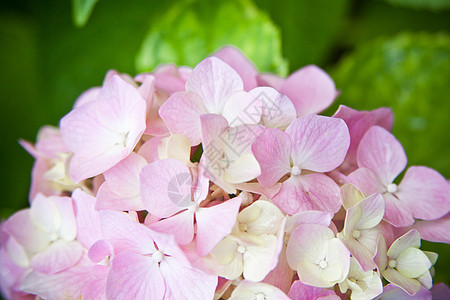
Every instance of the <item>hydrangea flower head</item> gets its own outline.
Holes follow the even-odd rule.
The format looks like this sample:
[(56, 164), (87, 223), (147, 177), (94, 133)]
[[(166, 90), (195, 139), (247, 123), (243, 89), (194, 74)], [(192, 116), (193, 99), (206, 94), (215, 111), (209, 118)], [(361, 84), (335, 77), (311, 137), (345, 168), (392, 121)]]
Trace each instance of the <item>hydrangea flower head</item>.
[(261, 73), (234, 47), (225, 47), (192, 68), (164, 64), (152, 72), (131, 76), (112, 70), (107, 73), (102, 86), (89, 89), (78, 98), (71, 112), (62, 118), (59, 128), (42, 127), (35, 145), (21, 140), (22, 145), (36, 160), (33, 168), (30, 207), (17, 212), (0, 224), (0, 288), (6, 299), (143, 299), (177, 300), (182, 299), (401, 299), (412, 296), (417, 299), (448, 298), (448, 286), (432, 284), (437, 254), (420, 250), (420, 239), (449, 243), (450, 201), (449, 182), (437, 172), (424, 166), (410, 166), (399, 184), (395, 179), (406, 168), (407, 160), (403, 148), (391, 132), (394, 114), (387, 108), (361, 112), (342, 105), (332, 117), (317, 115), (332, 103), (338, 94), (333, 80), (317, 66), (306, 66), (286, 78)]

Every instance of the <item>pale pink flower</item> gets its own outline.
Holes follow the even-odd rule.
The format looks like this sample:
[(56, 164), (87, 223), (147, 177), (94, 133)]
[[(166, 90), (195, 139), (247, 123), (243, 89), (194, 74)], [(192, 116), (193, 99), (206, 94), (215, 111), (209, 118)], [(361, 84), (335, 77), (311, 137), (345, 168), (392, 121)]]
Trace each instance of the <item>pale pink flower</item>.
[(113, 211), (101, 211), (100, 215), (104, 237), (113, 247), (115, 255), (108, 273), (106, 287), (106, 295), (108, 299), (180, 299), (184, 298), (191, 299), (212, 299), (217, 282), (217, 276), (209, 275), (197, 269), (193, 268), (183, 252), (175, 242), (172, 236), (158, 233), (133, 220), (125, 213)]
[(280, 93), (276, 90), (272, 88), (268, 87), (260, 87), (253, 89), (249, 92), (254, 98), (258, 100), (261, 106), (261, 119), (259, 123), (260, 124), (268, 128), (276, 128), (284, 130), (290, 125), (292, 121), (296, 119), (296, 114), (294, 106), (290, 99), (287, 96)]
[(166, 159), (151, 163), (142, 169), (141, 176), (141, 193), (144, 206), (153, 216), (166, 219), (150, 224), (151, 229), (174, 235), (176, 241), (180, 244), (185, 245), (191, 242), (194, 237), (194, 218), (196, 222), (196, 243), (197, 253), (201, 256), (205, 256), (226, 236), (230, 233), (235, 223), (241, 202), (241, 198), (237, 197), (211, 207), (200, 207), (201, 202), (207, 197), (209, 189), (209, 181), (202, 175), (192, 178), (190, 171), (182, 162), (174, 159)]
[(338, 211), (341, 205), (339, 199), (339, 187), (332, 179), (325, 175), (317, 172), (328, 172), (339, 166), (345, 158), (349, 143), (349, 132), (343, 120), (315, 115), (310, 115), (299, 118), (292, 122), (285, 132), (277, 129), (268, 129), (259, 136), (252, 145), (252, 150), (261, 167), (261, 174), (257, 180), (264, 186), (271, 186), (277, 183), (284, 175), (289, 174), (289, 178), (283, 182), (281, 189), (272, 199), (285, 213), (294, 214), (303, 210), (320, 210), (334, 213)]
[(357, 153), (357, 158), (359, 169), (349, 175), (348, 180), (367, 196), (377, 192), (382, 194), (385, 201), (385, 219), (393, 225), (402, 227), (414, 224), (414, 218), (428, 220), (437, 219), (447, 214), (450, 209), (450, 184), (437, 172), (429, 168), (420, 166), (413, 166), (408, 169), (399, 185), (395, 184), (394, 180), (406, 167), (407, 159), (402, 146), (394, 136), (383, 128), (378, 126), (373, 126), (366, 133), (360, 143)]
[(39, 130), (36, 143), (34, 146), (27, 141), (21, 140), (20, 144), (36, 159), (32, 170), (31, 187), (28, 200), (32, 201), (38, 192), (46, 196), (58, 196), (64, 191), (73, 191), (78, 185), (73, 182), (68, 175), (68, 159), (70, 154), (69, 150), (62, 140), (59, 129), (51, 126), (44, 126)]
[(221, 116), (213, 114), (210, 114), (201, 116), (203, 154), (200, 161), (200, 170), (203, 174), (227, 193), (231, 194), (235, 194), (237, 185), (251, 180), (259, 176), (261, 171), (258, 162), (252, 152), (251, 147), (252, 143), (263, 129), (260, 125), (244, 124), (234, 127), (229, 127), (227, 120)]
[(420, 245), (420, 234), (415, 230), (411, 230), (393, 242), (388, 251), (386, 253), (386, 245), (382, 236), (379, 239), (375, 260), (383, 277), (391, 283), (401, 288), (410, 295), (414, 295), (419, 292), (423, 285), (429, 290), (432, 286), (432, 279), (429, 270), (437, 258), (437, 255), (423, 252), (419, 249)]
[(347, 209), (344, 228), (337, 236), (345, 245), (360, 265), (363, 272), (374, 269), (377, 265), (372, 261), (376, 250), (377, 241), (380, 230), (375, 228), (382, 220), (384, 213), (384, 203), (383, 198), (380, 194), (376, 193), (362, 200), (353, 206)]
[(243, 124), (257, 124), (261, 116), (261, 110), (260, 105), (256, 99), (250, 94), (243, 90), (243, 82), (237, 72), (221, 60), (215, 57), (211, 57), (204, 60), (195, 67), (186, 83), (186, 90), (181, 92), (174, 93), (160, 108), (159, 113), (169, 129), (171, 133), (178, 133), (187, 136), (190, 140), (192, 145), (196, 145), (200, 143), (202, 136), (200, 116), (204, 114), (218, 114), (223, 116), (233, 126), (237, 126)]
[(380, 277), (378, 273), (371, 270), (363, 271), (358, 263), (353, 256), (351, 257), (350, 264), (350, 269), (346, 280), (339, 284), (339, 288), (341, 293), (345, 293), (349, 288), (351, 291), (351, 300), (366, 300), (372, 299), (377, 296), (383, 292), (383, 285)]
[(131, 153), (145, 129), (145, 118), (146, 104), (135, 88), (117, 76), (113, 76), (102, 89), (97, 99), (75, 109), (62, 119), (60, 125), (62, 138), (70, 150), (74, 153), (70, 163), (69, 174), (76, 183), (106, 171), (125, 158)]
[(78, 262), (82, 255), (82, 247), (80, 243), (75, 240), (76, 234), (76, 226), (73, 208), (72, 199), (67, 197), (60, 197), (52, 196), (48, 198), (38, 193), (32, 202), (30, 208), (22, 210), (14, 214), (5, 222), (3, 230), (15, 239), (23, 248), (29, 259), (29, 266), (34, 270), (47, 274), (52, 274), (68, 268)]
[(336, 238), (332, 230), (324, 226), (316, 224), (304, 224), (297, 227), (297, 229), (292, 233), (287, 246), (286, 253), (288, 263), (291, 268), (297, 271), (298, 276), (303, 283), (308, 285), (325, 288), (331, 287), (344, 281), (348, 275), (350, 264), (350, 253), (342, 242)]

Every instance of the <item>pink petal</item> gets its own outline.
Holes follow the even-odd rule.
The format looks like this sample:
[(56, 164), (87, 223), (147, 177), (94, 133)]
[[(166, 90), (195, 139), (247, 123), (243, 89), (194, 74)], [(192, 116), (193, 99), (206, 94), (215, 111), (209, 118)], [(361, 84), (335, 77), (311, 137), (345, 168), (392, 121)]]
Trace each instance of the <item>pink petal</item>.
[(102, 210), (106, 209), (120, 211), (137, 211), (144, 210), (145, 208), (141, 200), (140, 196), (121, 196), (113, 192), (110, 184), (104, 182), (100, 187), (98, 191), (97, 199), (95, 209), (98, 210)]
[(73, 206), (73, 202), (71, 198), (65, 197), (59, 197), (53, 196), (49, 197), (54, 203), (57, 208), (59, 213), (61, 217), (61, 223), (60, 227), (58, 231), (60, 237), (66, 240), (71, 240), (75, 239), (76, 235), (76, 224)]
[[(173, 257), (165, 257), (160, 266), (160, 270), (163, 277), (166, 289), (165, 296), (164, 294), (165, 299), (214, 299), (214, 293), (218, 280), (217, 276), (206, 274), (199, 270), (182, 264)], [(157, 288), (161, 288), (158, 285)], [(150, 299), (148, 297), (144, 299)]]
[(62, 140), (61, 134), (58, 128), (51, 126), (48, 125), (41, 127), (38, 133), (36, 144), (35, 146), (37, 151), (41, 154), (46, 156), (50, 158), (58, 158), (58, 153), (62, 153), (69, 152), (69, 150)]
[(420, 235), (422, 239), (434, 242), (445, 243), (450, 244), (450, 236), (448, 231), (450, 227), (450, 214), (448, 214), (440, 219), (429, 221), (417, 221), (411, 227), (419, 231)]
[(21, 289), (32, 294), (38, 295), (44, 299), (80, 299), (83, 289), (92, 279), (90, 275), (91, 266), (81, 265), (77, 265), (62, 272), (51, 275), (34, 272), (29, 273), (24, 279), (22, 283)]
[(420, 235), (417, 230), (410, 230), (405, 234), (394, 241), (387, 252), (387, 256), (388, 256), (393, 259), (395, 259), (406, 249), (410, 247), (419, 248), (421, 239), (420, 240)]
[(7, 234), (7, 237), (5, 241), (1, 241), (1, 243), (2, 247), (9, 257), (8, 260), (12, 260), (15, 265), (16, 263), (18, 267), (22, 267), (27, 268), (29, 265), (29, 259), (28, 255), (25, 251), (25, 250), (16, 240), (13, 236), (8, 236)]
[(262, 73), (257, 76), (257, 81), (259, 86), (269, 86), (279, 91), (281, 88), (286, 79), (282, 77), (275, 75), (271, 73)]
[(206, 109), (209, 113), (220, 113), (228, 98), (234, 93), (243, 90), (243, 81), (235, 70), (221, 60), (215, 57), (210, 57), (199, 63), (193, 70), (186, 84), (186, 91), (196, 93), (201, 98)]
[(443, 176), (434, 170), (426, 167), (414, 166), (408, 169), (398, 188), (397, 197), (408, 206), (413, 214), (414, 218), (429, 220), (433, 220), (441, 217), (447, 214), (450, 209), (450, 185)]
[(221, 115), (223, 115), (227, 120), (232, 127), (238, 126), (244, 124), (256, 124), (260, 121), (262, 112), (261, 102), (251, 94), (246, 92), (240, 91), (242, 92), (237, 92), (231, 95), (230, 96), (227, 101), (224, 105)]
[(191, 204), (191, 196), (192, 182), (189, 170), (184, 164), (177, 160), (173, 159), (164, 159), (166, 160), (156, 161), (143, 168), (141, 172), (141, 195), (142, 201), (149, 212), (159, 217), (168, 217), (187, 207)]
[(203, 151), (208, 151), (208, 146), (212, 144), (217, 137), (223, 133), (228, 127), (228, 121), (222, 116), (214, 114), (205, 114), (200, 117), (201, 121), (202, 135), (202, 143), (204, 148)]
[(201, 139), (201, 126), (199, 118), (201, 114), (205, 114), (209, 111), (205, 107), (202, 101), (204, 101), (197, 94), (190, 92), (177, 92), (170, 97), (159, 109), (159, 113), (172, 134), (178, 133), (184, 135), (190, 139), (191, 145), (196, 145), (200, 143)]
[(236, 218), (242, 201), (241, 197), (236, 197), (221, 204), (206, 208), (199, 208), (196, 213), (197, 228), (196, 247), (198, 255), (203, 256), (207, 255), (224, 237), (231, 233), (233, 227), (236, 222)]
[(399, 287), (405, 291), (410, 295), (414, 295), (420, 291), (421, 287), (421, 285), (418, 280), (405, 277), (398, 272), (398, 271), (394, 269), (389, 268), (382, 272), (383, 277), (388, 281), (393, 284)]
[(169, 134), (170, 134), (170, 132), (166, 124), (163, 120), (159, 115), (156, 116), (148, 117), (146, 123), (146, 128), (144, 133), (149, 135), (156, 136), (165, 136)]
[(74, 154), (69, 170), (70, 177), (77, 183), (85, 179), (99, 174), (107, 170), (123, 159), (132, 151), (145, 129), (145, 102), (134, 87), (124, 81), (117, 76), (113, 76), (102, 89), (98, 99), (74, 110), (61, 119), (60, 127), (62, 137), (65, 143)]
[(169, 234), (173, 235), (177, 243), (181, 245), (185, 245), (189, 243), (193, 240), (194, 236), (194, 214), (187, 210), (168, 218), (159, 221), (152, 224), (148, 227), (154, 230), (165, 234)]
[(146, 159), (148, 163), (155, 162), (153, 161), (159, 160), (158, 149), (158, 147), (162, 141), (165, 137), (163, 136), (156, 136), (151, 138), (142, 145), (139, 149), (137, 153), (145, 159)]
[(323, 116), (309, 115), (294, 120), (285, 132), (291, 137), (292, 147), (292, 152), (291, 156), (294, 164), (300, 168), (320, 172), (327, 172), (332, 170), (339, 166), (343, 161), (347, 152), (349, 146), (350, 140), (348, 129), (343, 120)]
[[(421, 288), (419, 292), (412, 296), (407, 293), (402, 289), (392, 284), (389, 284), (384, 287), (384, 291), (383, 292), (380, 296), (376, 298), (377, 300), (381, 299), (390, 300), (408, 300), (412, 299), (417, 300), (431, 300), (432, 298), (430, 291), (423, 287)], [(441, 299), (437, 298), (436, 299), (440, 300), (445, 300), (449, 297), (445, 297)], [(433, 294), (433, 299), (435, 299), (435, 298)]]
[(137, 89), (142, 98), (146, 101), (146, 106), (148, 111), (153, 105), (155, 89), (155, 78), (153, 75), (147, 74), (138, 74), (135, 79), (137, 82), (141, 82), (141, 84)]
[(286, 232), (289, 233), (293, 232), (299, 225), (304, 224), (317, 224), (322, 225), (328, 227), (331, 222), (332, 216), (330, 213), (319, 211), (310, 210), (308, 211), (302, 211), (290, 217), (286, 223)]
[(381, 108), (371, 111), (357, 111), (341, 104), (333, 117), (343, 119), (346, 123), (349, 129), (351, 139), (350, 140), (350, 144), (346, 159), (343, 165), (346, 174), (347, 174), (357, 169), (357, 162), (356, 157), (357, 153), (357, 149), (362, 138), (368, 129), (373, 126), (377, 125), (382, 127), (389, 131), (392, 129), (393, 119), (393, 114), (391, 109), (387, 108)]
[(89, 249), (88, 254), (89, 259), (93, 262), (98, 264), (98, 263), (102, 262), (105, 258), (112, 257), (114, 254), (114, 250), (111, 244), (104, 240), (99, 240), (93, 244)]
[(347, 176), (348, 181), (356, 187), (360, 191), (365, 195), (371, 195), (378, 192), (382, 193), (385, 192), (385, 189), (380, 181), (379, 177), (377, 177), (376, 173), (370, 169), (366, 168), (360, 168)]
[(312, 300), (317, 299), (338, 300), (342, 299), (336, 295), (334, 291), (327, 289), (311, 286), (304, 284), (299, 280), (298, 280), (293, 283), (288, 295), (291, 299), (300, 300)]
[[(71, 206), (71, 198), (46, 197), (38, 193), (31, 205), (30, 210), (30, 219), (32, 223), (35, 227), (44, 232), (49, 233), (53, 233), (57, 232), (60, 228), (62, 223), (62, 217), (54, 200), (58, 199), (67, 200)], [(75, 231), (73, 229), (70, 239), (74, 239), (75, 235)], [(72, 225), (76, 225), (75, 224), (72, 212)]]
[(290, 166), (291, 144), (289, 136), (283, 131), (276, 129), (268, 129), (260, 134), (252, 144), (252, 151), (261, 168), (261, 174), (258, 178), (258, 180), (263, 186), (268, 187), (272, 186), (280, 180), (282, 176), (283, 176), (291, 170)]
[(4, 224), (2, 229), (7, 233), (15, 238), (19, 244), (20, 244), (28, 251), (37, 253), (45, 250), (49, 243), (49, 239), (48, 235), (39, 230), (31, 223), (30, 218), (30, 212), (29, 208), (24, 210), (21, 210), (12, 215)]
[[(450, 298), (450, 288), (444, 283), (440, 283), (438, 284), (433, 286), (433, 287), (431, 290), (433, 298), (433, 299), (438, 300), (445, 300)], [(427, 291), (426, 289), (422, 288), (421, 293), (423, 290)], [(432, 298), (430, 298), (425, 299), (428, 300)]]
[(291, 286), (292, 280), (295, 273), (289, 266), (287, 262), (286, 255), (286, 247), (283, 247), (278, 259), (278, 263), (276, 267), (264, 278), (263, 282), (268, 283), (278, 288), (287, 294)]
[(296, 119), (296, 115), (295, 108), (291, 101), (287, 96), (280, 93), (276, 90), (272, 88), (268, 87), (259, 87), (249, 91), (253, 96), (261, 102), (262, 108), (261, 124), (269, 128), (273, 128), (286, 129), (292, 121)]
[(370, 229), (374, 227), (380, 223), (384, 215), (384, 200), (380, 193), (376, 193), (364, 199), (352, 207), (347, 210), (347, 214), (346, 219), (355, 219), (356, 223), (355, 223), (353, 228), (359, 230)]
[(215, 53), (213, 55), (226, 63), (234, 69), (239, 74), (243, 81), (244, 86), (244, 90), (249, 91), (257, 86), (256, 77), (258, 73), (256, 68), (238, 49), (231, 46), (225, 46)]
[(100, 93), (101, 89), (100, 87), (92, 87), (85, 91), (79, 96), (78, 97), (75, 102), (73, 108), (77, 108), (82, 106), (97, 99)]
[(97, 194), (97, 198), (96, 209), (129, 210), (143, 210), (144, 206), (140, 197), (140, 172), (143, 167), (147, 165), (147, 161), (142, 157), (132, 152), (130, 155), (112, 168), (104, 173), (105, 181), (100, 188)]
[(357, 159), (359, 167), (365, 167), (373, 170), (381, 182), (385, 186), (393, 182), (393, 181), (403, 170), (406, 166), (407, 160), (406, 155), (401, 144), (399, 142), (393, 135), (383, 128), (378, 126), (372, 126), (367, 132), (362, 139), (357, 151)]
[(155, 250), (153, 238), (153, 232), (145, 226), (135, 221), (126, 213), (114, 211), (105, 210), (99, 212), (103, 236), (106, 240), (110, 242), (114, 248), (115, 255), (124, 252), (132, 252), (146, 254), (153, 253)]
[(77, 263), (80, 259), (83, 253), (83, 248), (78, 241), (72, 241), (58, 240), (53, 243), (43, 252), (37, 254), (33, 256), (31, 260), (30, 265), (35, 271), (46, 274), (54, 274), (61, 271), (71, 267)]
[(74, 211), (76, 220), (77, 228), (77, 234), (76, 238), (87, 250), (98, 240), (102, 238), (99, 215), (95, 208), (95, 203), (96, 199), (92, 196), (86, 193), (79, 189), (77, 189), (72, 193), (72, 197), (74, 204)]
[(142, 157), (135, 153), (131, 153), (128, 157), (120, 162), (112, 168), (104, 173), (105, 180), (111, 187), (113, 192), (119, 195), (128, 196), (134, 196), (139, 193), (139, 175), (143, 167), (147, 165), (147, 161)]
[(186, 80), (183, 75), (184, 72), (190, 73), (192, 70), (187, 67), (181, 67), (177, 68), (174, 64), (170, 64), (157, 67), (153, 75), (155, 78), (155, 85), (157, 89), (161, 91), (170, 95), (178, 91), (183, 91), (185, 88), (185, 84)]
[(315, 173), (313, 174), (295, 176), (291, 176), (288, 180), (284, 182), (279, 193), (272, 198), (273, 202), (284, 212), (292, 215), (301, 211), (310, 210), (316, 210), (335, 213), (340, 209), (341, 205), (339, 195), (340, 190), (338, 185), (331, 179), (323, 174)]
[(151, 299), (164, 299), (165, 283), (157, 264), (152, 258), (132, 253), (122, 253), (113, 259), (107, 279), (106, 288), (106, 295), (108, 299), (121, 299), (125, 300), (132, 299), (140, 300)]
[(280, 92), (287, 95), (292, 101), (296, 109), (298, 116), (321, 112), (329, 106), (334, 100), (337, 94), (334, 82), (327, 73), (315, 66), (311, 65), (302, 68), (289, 76), (284, 82), (280, 90)]
[(408, 204), (403, 201), (399, 200), (395, 195), (388, 193), (384, 193), (385, 207), (385, 214), (384, 219), (394, 226), (401, 227), (405, 227), (413, 224), (414, 222), (413, 214)]
[(373, 260), (373, 253), (367, 247), (356, 240), (351, 238), (343, 238), (339, 240), (341, 240), (352, 255), (352, 257), (354, 257), (361, 268), (363, 272), (365, 272), (373, 269), (377, 267), (375, 262)]
[(59, 195), (61, 191), (56, 191), (51, 181), (47, 180), (44, 175), (51, 167), (48, 159), (41, 157), (37, 157), (32, 169), (31, 186), (29, 196), (30, 201), (35, 198), (38, 193), (40, 193), (46, 196)]

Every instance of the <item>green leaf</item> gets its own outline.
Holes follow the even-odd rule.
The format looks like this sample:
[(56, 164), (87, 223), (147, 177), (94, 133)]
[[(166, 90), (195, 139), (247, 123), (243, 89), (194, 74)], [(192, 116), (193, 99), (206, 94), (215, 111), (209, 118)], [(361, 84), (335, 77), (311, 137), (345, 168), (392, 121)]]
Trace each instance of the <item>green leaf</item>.
[(136, 67), (139, 72), (150, 71), (159, 64), (166, 63), (174, 63), (181, 65), (194, 66), (206, 57), (228, 43), (237, 47), (246, 54), (249, 58), (261, 71), (277, 73), (281, 75), (286, 75), (287, 65), (281, 54), (281, 44), (279, 32), (268, 16), (257, 9), (250, 0), (244, 0), (228, 1), (224, 0), (212, 1), (198, 0), (200, 1), (187, 1), (179, 2), (163, 15), (153, 21), (151, 28), (142, 45), (136, 59)]
[(450, 176), (450, 157), (449, 153), (450, 143), (448, 131), (450, 124), (449, 114), (450, 110), (450, 103), (448, 99), (448, 80), (450, 76), (450, 38), (448, 34), (404, 33), (391, 38), (379, 38), (362, 45), (342, 61), (332, 74), (337, 86), (342, 92), (335, 105), (328, 112), (336, 109), (338, 104), (345, 104), (356, 109), (370, 110), (382, 106), (393, 108), (395, 119), (393, 132), (403, 145), (408, 156), (409, 165), (424, 165), (432, 167), (448, 177)]
[(83, 27), (87, 22), (98, 0), (72, 0), (72, 13), (73, 21), (77, 27)]
[(450, 1), (448, 0), (383, 0), (393, 5), (403, 6), (406, 7), (418, 9), (427, 9), (436, 11), (439, 10), (450, 9)]

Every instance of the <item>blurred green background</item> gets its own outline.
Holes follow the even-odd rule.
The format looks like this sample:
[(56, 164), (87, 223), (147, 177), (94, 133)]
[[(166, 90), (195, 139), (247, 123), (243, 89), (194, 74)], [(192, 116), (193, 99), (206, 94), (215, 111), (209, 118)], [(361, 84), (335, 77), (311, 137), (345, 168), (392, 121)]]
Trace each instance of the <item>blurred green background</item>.
[[(5, 218), (15, 211), (26, 206), (33, 159), (16, 143), (20, 137), (34, 142), (39, 127), (45, 124), (57, 125), (60, 118), (69, 112), (76, 97), (89, 87), (100, 85), (107, 70), (112, 69), (131, 74), (151, 70), (160, 63), (169, 62), (192, 66), (224, 44), (234, 44), (247, 54), (261, 71), (286, 75), (307, 64), (316, 64), (330, 73), (341, 93), (335, 104), (324, 113), (331, 115), (341, 103), (360, 109), (373, 109), (380, 106), (392, 107), (395, 114), (394, 133), (405, 147), (410, 165), (426, 165), (436, 169), (446, 177), (450, 178), (450, 36), (450, 0), (302, 0), (176, 1), (136, 0), (132, 1), (112, 0), (88, 1), (84, 0), (21, 0), (0, 3), (0, 86), (2, 139), (0, 158), (1, 173), (0, 182), (3, 194), (0, 207), (0, 217)], [(439, 252), (436, 281), (450, 282), (449, 246), (424, 243), (423, 248)]]

